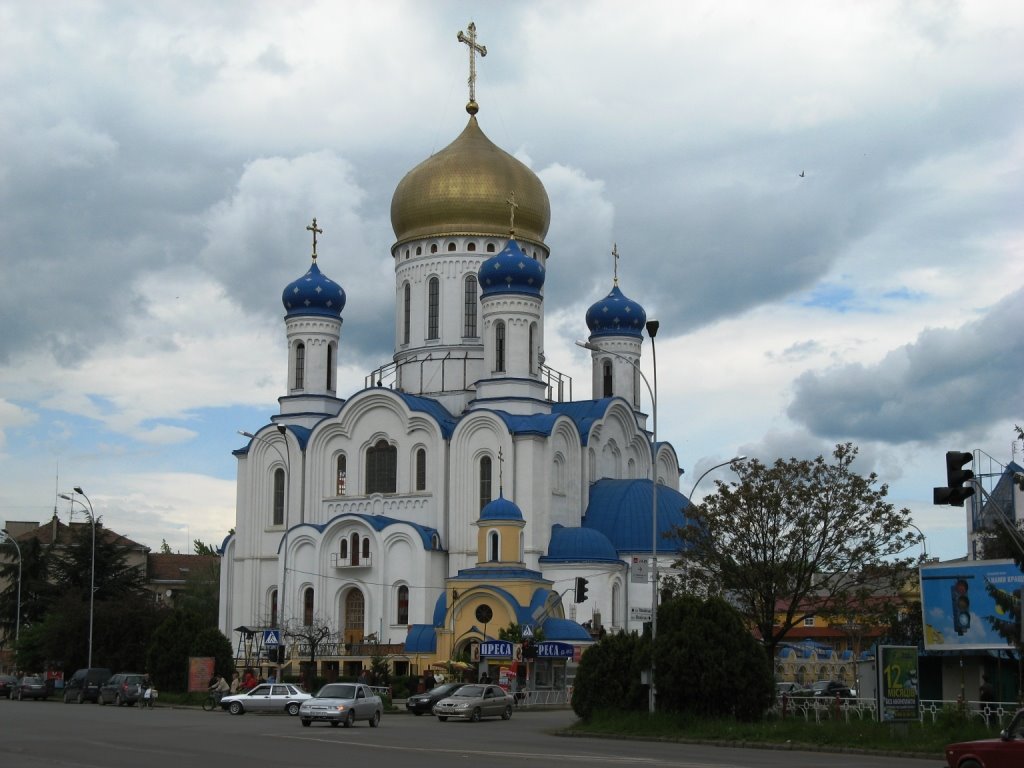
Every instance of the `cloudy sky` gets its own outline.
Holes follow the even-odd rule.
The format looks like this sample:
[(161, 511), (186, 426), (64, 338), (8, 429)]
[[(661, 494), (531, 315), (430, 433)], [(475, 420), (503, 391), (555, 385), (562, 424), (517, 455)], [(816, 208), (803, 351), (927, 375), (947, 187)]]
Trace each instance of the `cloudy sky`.
[(339, 392), (352, 393), (392, 354), (394, 291), (389, 210), (394, 187), (408, 170), (455, 138), (465, 124), (467, 52), (455, 39), (472, 18), (489, 53), (478, 65), (479, 123), (492, 140), (530, 165), (546, 185), (552, 206), (545, 348), (548, 364), (574, 377), (576, 397), (589, 397), (589, 354), (572, 343), (586, 334), (584, 311), (611, 288), (612, 243), (619, 245), (621, 289), (661, 322), (658, 344), (659, 436), (676, 444), (686, 493), (704, 469), (739, 453), (761, 458), (812, 457), (845, 440), (861, 446), (860, 471), (877, 471), (895, 503), (911, 508), (934, 556), (966, 554), (964, 513), (931, 504), (932, 486), (944, 484), (944, 451), (982, 449), (997, 465), (1014, 458), (1013, 424), (1023, 422), (1024, 327), (1024, 5), (1018, 2), (532, 2), (0, 2), (0, 268), (6, 295), (0, 310), (0, 520), (47, 520), (58, 492), (82, 485), (107, 525), (147, 545), (186, 550), (194, 537), (218, 544), (234, 522), (236, 432), (266, 425), (285, 389), (286, 358), (280, 290), (309, 266), (309, 219), (321, 224), (320, 267), (347, 290)]

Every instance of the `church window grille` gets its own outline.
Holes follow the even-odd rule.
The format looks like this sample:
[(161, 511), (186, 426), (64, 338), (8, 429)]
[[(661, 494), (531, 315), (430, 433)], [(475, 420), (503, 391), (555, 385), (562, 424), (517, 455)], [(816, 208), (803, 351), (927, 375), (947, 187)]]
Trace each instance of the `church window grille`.
[(479, 468), (479, 473), (480, 511), (492, 500), (492, 462), (490, 456), (485, 456), (480, 459)]
[(396, 493), (397, 449), (382, 439), (366, 451), (366, 494), (379, 493)]
[(500, 559), (500, 537), (498, 531), (490, 531), (488, 535), (488, 561), (493, 562), (498, 562)]
[(295, 368), (294, 389), (300, 389), (304, 388), (305, 346), (302, 342), (296, 345), (295, 354)]
[(346, 642), (361, 640), (364, 628), (365, 614), (365, 601), (361, 592), (357, 589), (352, 589), (345, 597), (345, 631)]
[(613, 367), (611, 361), (606, 359), (602, 363), (602, 385), (603, 397), (609, 397), (613, 396), (613, 374), (612, 376)]
[(439, 338), (439, 279), (433, 276), (428, 283), (428, 328), (427, 339), (435, 339)]
[(347, 457), (344, 453), (337, 457), (336, 466), (336, 496), (342, 496), (346, 495), (347, 470)]
[(450, 253), (456, 251), (456, 245), (454, 242), (450, 242), (448, 245), (447, 249)]
[(333, 344), (328, 344), (327, 349), (327, 360), (326, 383), (326, 387), (329, 392), (334, 390), (333, 374), (334, 360), (334, 349)]
[(408, 344), (410, 340), (411, 318), (411, 286), (407, 281), (403, 287), (403, 321), (402, 344)]
[(495, 372), (505, 372), (505, 342), (506, 330), (504, 322), (500, 321), (495, 324)]
[(419, 448), (416, 453), (416, 491), (422, 491), (426, 490), (426, 450), (423, 448)]
[(285, 470), (278, 468), (274, 471), (273, 484), (273, 501), (272, 524), (276, 526), (284, 525), (285, 484)]
[(478, 283), (475, 275), (470, 275), (466, 277), (464, 285), (464, 329), (463, 336), (467, 338), (474, 338), (478, 336), (477, 323), (478, 293)]
[(409, 588), (405, 585), (400, 585), (397, 591), (397, 610), (396, 623), (400, 625), (407, 625), (409, 622)]
[(314, 591), (312, 587), (307, 587), (303, 593), (303, 626), (311, 626), (313, 623), (314, 609)]
[(270, 624), (273, 628), (278, 626), (278, 593), (276, 589), (271, 591), (270, 600)]
[(486, 249), (487, 253), (491, 253), (495, 252), (495, 244), (493, 243), (488, 243)]

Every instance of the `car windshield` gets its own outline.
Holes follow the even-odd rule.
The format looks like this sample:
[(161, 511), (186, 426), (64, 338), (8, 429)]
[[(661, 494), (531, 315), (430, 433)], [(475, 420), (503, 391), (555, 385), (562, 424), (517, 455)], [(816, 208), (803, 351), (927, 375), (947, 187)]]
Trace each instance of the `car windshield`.
[(454, 684), (450, 683), (437, 686), (429, 692), (429, 694), (442, 695), (450, 695), (455, 690), (459, 688), (460, 684)]
[(483, 696), (484, 686), (474, 685), (467, 685), (459, 689), (452, 694), (453, 697), (479, 698)]
[(351, 699), (355, 697), (356, 690), (356, 686), (352, 684), (327, 684), (317, 694), (318, 698), (328, 698)]
[(26, 677), (22, 680), (23, 684), (35, 685), (42, 684), (43, 682), (42, 678), (38, 677)]

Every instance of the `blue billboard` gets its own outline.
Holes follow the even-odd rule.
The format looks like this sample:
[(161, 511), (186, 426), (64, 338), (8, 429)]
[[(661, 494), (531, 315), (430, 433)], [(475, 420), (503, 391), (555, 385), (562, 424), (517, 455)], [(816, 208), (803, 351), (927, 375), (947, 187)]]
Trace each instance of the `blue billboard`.
[(980, 650), (1012, 648), (1011, 638), (1021, 638), (1021, 595), (1024, 588), (1024, 572), (1011, 560), (984, 560), (922, 565), (920, 569), (921, 596), (926, 650)]

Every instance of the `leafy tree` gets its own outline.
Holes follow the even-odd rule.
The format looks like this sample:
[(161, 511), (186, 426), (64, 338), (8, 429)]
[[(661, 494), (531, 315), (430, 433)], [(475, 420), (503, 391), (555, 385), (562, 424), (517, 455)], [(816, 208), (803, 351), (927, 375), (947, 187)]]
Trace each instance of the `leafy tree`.
[(160, 547), (160, 554), (173, 554), (171, 549), (166, 540), (167, 539), (162, 539)]
[(649, 666), (649, 642), (642, 639), (635, 633), (617, 633), (606, 637), (584, 651), (577, 670), (573, 688), (571, 703), (574, 712), (584, 720), (588, 720), (598, 711), (641, 711), (647, 708), (648, 696), (646, 686), (641, 685), (640, 679), (641, 671)]
[(658, 632), (654, 646), (656, 665), (657, 705), (659, 710), (692, 714), (701, 717), (733, 717), (746, 721), (759, 719), (771, 704), (774, 696), (774, 681), (772, 665), (764, 647), (752, 636), (742, 616), (722, 598), (715, 597), (705, 600), (691, 596), (680, 596), (662, 603), (658, 610)]
[[(772, 659), (777, 647), (790, 630), (812, 615), (850, 619), (887, 597), (897, 594), (908, 578), (914, 558), (898, 557), (920, 540), (918, 534), (909, 531), (910, 513), (887, 502), (887, 485), (876, 486), (877, 475), (861, 476), (851, 469), (858, 450), (848, 443), (835, 446), (832, 463), (819, 456), (815, 460), (779, 459), (770, 467), (755, 460), (733, 466), (740, 480), (727, 484), (719, 482), (717, 492), (689, 511), (693, 524), (673, 531), (694, 567), (688, 573), (697, 588), (727, 597), (761, 636)], [(667, 579), (667, 586), (679, 593), (689, 586)]]
[(193, 540), (193, 550), (194, 554), (199, 555), (219, 556), (219, 553), (216, 548), (203, 542), (199, 538)]
[[(499, 632), (498, 636), (500, 640), (508, 641), (514, 643), (521, 643), (523, 640), (523, 632), (524, 626), (512, 621), (507, 628), (499, 628)], [(543, 629), (539, 626), (533, 629), (533, 642), (539, 643), (544, 641)]]
[[(129, 548), (122, 543), (122, 538), (105, 530), (100, 517), (95, 522), (95, 557), (93, 561), (93, 538), (92, 525), (73, 525), (70, 530), (71, 538), (67, 546), (61, 550), (53, 550), (51, 558), (51, 573), (55, 584), (62, 594), (77, 594), (83, 602), (88, 603), (90, 587), (94, 580), (94, 601), (118, 600), (131, 595), (139, 595), (145, 591), (145, 569), (129, 564), (128, 560)], [(92, 566), (96, 566), (93, 580)]]
[[(21, 555), (20, 570), (20, 632), (22, 633), (30, 626), (43, 620), (50, 607), (59, 596), (59, 591), (49, 578), (50, 564), (49, 551), (35, 538), (18, 541)], [(0, 627), (7, 637), (14, 637), (19, 601), (18, 579), (19, 573), (18, 551), (12, 544), (0, 542), (0, 576), (8, 585), (0, 594)]]
[(186, 691), (188, 683), (188, 657), (213, 657), (215, 661), (215, 672), (229, 679), (234, 668), (234, 660), (230, 641), (218, 629), (204, 625), (200, 617), (186, 611), (174, 610), (154, 632), (147, 651), (147, 670), (157, 686), (176, 691)]

